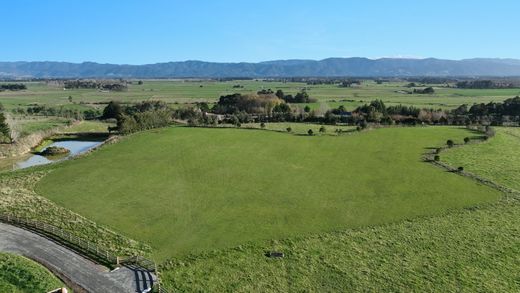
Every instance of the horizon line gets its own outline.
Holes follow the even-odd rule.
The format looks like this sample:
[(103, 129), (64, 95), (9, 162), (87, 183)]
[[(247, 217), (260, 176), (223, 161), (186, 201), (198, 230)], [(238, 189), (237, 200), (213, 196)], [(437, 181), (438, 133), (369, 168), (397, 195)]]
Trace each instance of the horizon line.
[(477, 57), (458, 59), (450, 59), (431, 57), (413, 57), (401, 56), (367, 57), (354, 56), (350, 57), (329, 57), (321, 59), (301, 59), (297, 58), (293, 59), (276, 59), (253, 62), (249, 61), (209, 61), (197, 59), (191, 59), (172, 61), (163, 61), (152, 63), (142, 63), (138, 64), (124, 63), (116, 63), (93, 61), (67, 61), (45, 60), (32, 60), (28, 61), (24, 60), (10, 61), (0, 61), (0, 63), (47, 63), (51, 62), (56, 63), (61, 63), (80, 64), (91, 63), (103, 65), (135, 66), (140, 66), (162, 64), (173, 63), (196, 62), (224, 64), (258, 64), (270, 62), (297, 61), (310, 61), (319, 62), (331, 59), (365, 59), (374, 61), (387, 59), (402, 60), (429, 60), (427, 59), (450, 61), (483, 60), (489, 59), (493, 60), (515, 60), (520, 61), (520, 59), (504, 57)]

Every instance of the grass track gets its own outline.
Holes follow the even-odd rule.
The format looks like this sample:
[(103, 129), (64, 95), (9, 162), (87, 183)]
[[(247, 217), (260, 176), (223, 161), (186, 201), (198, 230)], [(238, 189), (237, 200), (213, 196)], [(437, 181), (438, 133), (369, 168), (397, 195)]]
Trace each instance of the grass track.
[(330, 136), (310, 137), (264, 131), (237, 129), (210, 129), (174, 127), (133, 135), (117, 144), (108, 146), (88, 157), (49, 167), (56, 169), (44, 178), (37, 187), (39, 193), (68, 208), (136, 239), (150, 243), (155, 250), (155, 257), (161, 260), (176, 256), (239, 245), (245, 242), (289, 237), (362, 226), (381, 224), (422, 215), (440, 214), (450, 209), (496, 201), (500, 197), (499, 193), (465, 178), (445, 172), (419, 160), (426, 147), (442, 145), (448, 137), (459, 142), (469, 133), (464, 129), (443, 127), (382, 129), (351, 136), (337, 137)]

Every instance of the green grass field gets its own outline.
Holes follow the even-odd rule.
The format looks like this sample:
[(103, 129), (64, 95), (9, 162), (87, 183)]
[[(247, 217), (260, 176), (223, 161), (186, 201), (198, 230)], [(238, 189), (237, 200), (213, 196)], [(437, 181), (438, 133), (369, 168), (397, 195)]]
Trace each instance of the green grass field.
[[(164, 266), (163, 281), (178, 291), (223, 291), (246, 292), (256, 291), (267, 292), (291, 291), (336, 292), (518, 292), (520, 288), (518, 275), (520, 247), (520, 199), (518, 193), (504, 196), (498, 203), (462, 210), (455, 210), (445, 215), (421, 218), (393, 224), (334, 233), (324, 233), (307, 237), (296, 237), (278, 241), (267, 241), (176, 260)], [(466, 145), (442, 153), (443, 160), (455, 166), (464, 166), (472, 172), (518, 190), (520, 172), (519, 163), (516, 159), (520, 141), (518, 128), (497, 128), (497, 135), (484, 143)], [(270, 259), (263, 256), (265, 251), (283, 251), (286, 256), (282, 259)]]
[(520, 149), (520, 128), (496, 128), (497, 132), (494, 138), (483, 143), (477, 144), (473, 144), (460, 148), (453, 149), (441, 154), (441, 159), (449, 164), (453, 166), (463, 166), (467, 171), (492, 180), (498, 183), (520, 191), (520, 157), (518, 156)]
[(22, 293), (23, 292), (46, 292), (63, 286), (60, 280), (50, 273), (46, 268), (31, 260), (21, 256), (3, 253), (0, 253), (0, 292)]
[[(274, 123), (264, 123), (264, 129), (269, 130), (283, 132), (287, 132), (287, 128), (291, 127), (291, 133), (301, 135), (308, 135), (308, 131), (309, 129), (313, 130), (314, 135), (337, 135), (336, 130), (338, 129), (342, 130), (343, 134), (347, 132), (351, 132), (357, 128), (353, 126), (335, 125), (323, 125), (312, 123), (299, 123), (279, 122)], [(246, 123), (241, 125), (241, 128), (247, 128), (262, 129), (260, 123)], [(325, 133), (319, 133), (319, 128), (324, 127), (326, 131)], [(234, 127), (231, 125), (227, 125), (227, 127)]]
[[(277, 241), (268, 241), (176, 260), (163, 268), (162, 281), (177, 291), (234, 292), (519, 292), (519, 271), (520, 265), (520, 200), (509, 198), (497, 203), (460, 211), (454, 211), (442, 216), (420, 218), (388, 225), (320, 234), (309, 237), (298, 237)], [(283, 251), (286, 257), (279, 259), (272, 259), (264, 256), (265, 251)]]
[[(288, 94), (295, 94), (305, 87), (311, 96), (319, 100), (317, 103), (310, 104), (311, 108), (318, 109), (323, 103), (334, 108), (342, 105), (351, 110), (374, 99), (382, 99), (389, 105), (403, 104), (429, 108), (453, 108), (465, 103), (469, 104), (494, 101), (500, 101), (520, 94), (520, 89), (505, 89), (481, 90), (448, 88), (440, 85), (434, 86), (436, 91), (434, 95), (404, 94), (399, 91), (409, 90), (404, 82), (390, 82), (379, 85), (372, 81), (364, 81), (360, 87), (344, 88), (333, 85), (308, 85), (304, 83), (287, 82), (289, 83), (248, 80), (249, 81), (229, 81), (225, 82), (209, 81), (155, 80), (145, 80), (141, 86), (136, 83), (129, 85), (128, 91), (120, 92), (102, 92), (95, 90), (84, 89), (78, 90), (65, 90), (59, 87), (48, 86), (42, 82), (27, 82), (28, 90), (13, 92), (8, 91), (0, 92), (0, 102), (9, 109), (36, 103), (40, 104), (55, 105), (84, 110), (89, 107), (100, 108), (104, 105), (93, 104), (95, 103), (116, 100), (124, 102), (134, 102), (152, 99), (165, 101), (169, 103), (190, 103), (199, 101), (214, 102), (222, 95), (238, 92), (243, 93), (252, 93), (262, 89), (282, 90)], [(238, 84), (244, 88), (232, 88)], [(72, 103), (67, 99), (72, 96)]]
[(48, 167), (55, 169), (36, 186), (38, 192), (61, 205), (133, 238), (151, 244), (156, 259), (161, 260), (193, 253), (237, 246), (245, 243), (307, 235), (356, 227), (377, 225), (425, 215), (441, 214), (449, 210), (495, 201), (501, 196), (498, 192), (462, 177), (444, 171), (420, 160), (427, 148), (441, 145), (449, 138), (459, 142), (469, 133), (464, 129), (448, 127), (428, 127), (380, 129), (347, 136), (302, 136), (266, 131), (238, 129), (215, 129), (172, 127), (133, 135), (116, 144), (107, 146), (87, 157)]

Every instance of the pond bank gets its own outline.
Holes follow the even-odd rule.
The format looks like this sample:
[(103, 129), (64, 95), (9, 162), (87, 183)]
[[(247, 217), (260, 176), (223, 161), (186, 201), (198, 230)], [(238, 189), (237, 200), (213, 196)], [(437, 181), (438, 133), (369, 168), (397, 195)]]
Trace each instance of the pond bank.
[[(0, 159), (0, 171), (4, 171), (28, 168), (28, 167), (47, 164), (66, 160), (91, 151), (108, 142), (113, 142), (116, 137), (112, 136), (109, 137), (108, 133), (71, 133), (61, 134), (60, 134), (46, 138), (37, 146), (31, 149), (31, 152), (23, 155), (4, 159)], [(68, 153), (57, 156), (44, 156), (43, 151), (50, 147), (64, 148), (70, 151)]]

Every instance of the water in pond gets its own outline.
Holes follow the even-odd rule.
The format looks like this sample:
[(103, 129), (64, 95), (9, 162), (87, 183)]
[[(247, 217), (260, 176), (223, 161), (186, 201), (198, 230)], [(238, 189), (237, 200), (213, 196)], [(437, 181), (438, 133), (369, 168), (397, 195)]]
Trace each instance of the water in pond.
[(18, 162), (14, 165), (14, 169), (20, 169), (27, 168), (32, 166), (48, 164), (54, 162), (64, 160), (76, 155), (83, 153), (101, 144), (101, 141), (85, 141), (70, 140), (66, 141), (61, 141), (52, 143), (48, 147), (52, 146), (63, 147), (71, 151), (70, 153), (64, 157), (60, 157), (54, 160), (40, 155), (33, 155), (24, 161)]

